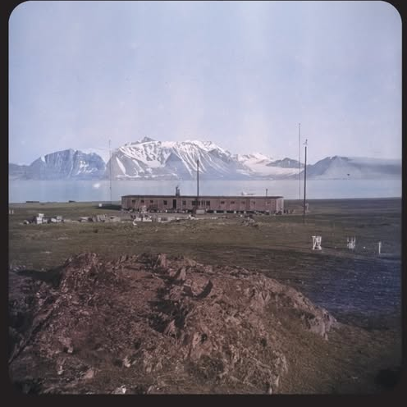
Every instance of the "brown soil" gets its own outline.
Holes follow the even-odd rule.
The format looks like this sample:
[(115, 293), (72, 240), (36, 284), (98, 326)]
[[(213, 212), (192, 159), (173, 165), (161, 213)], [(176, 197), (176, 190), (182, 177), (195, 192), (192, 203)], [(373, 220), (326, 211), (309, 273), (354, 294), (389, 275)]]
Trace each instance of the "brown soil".
[(10, 372), (15, 386), (25, 393), (111, 393), (125, 388), (127, 393), (277, 393), (290, 373), (289, 351), (292, 346), (305, 353), (302, 342), (309, 339), (322, 344), (328, 340), (328, 331), (338, 323), (327, 311), (314, 305), (299, 292), (274, 280), (238, 267), (220, 267), (206, 266), (183, 257), (168, 259), (164, 254), (158, 255), (124, 256), (115, 262), (103, 263), (96, 254), (83, 254), (70, 259), (61, 269), (47, 275), (47, 281), (11, 272), (10, 299), (11, 335)]

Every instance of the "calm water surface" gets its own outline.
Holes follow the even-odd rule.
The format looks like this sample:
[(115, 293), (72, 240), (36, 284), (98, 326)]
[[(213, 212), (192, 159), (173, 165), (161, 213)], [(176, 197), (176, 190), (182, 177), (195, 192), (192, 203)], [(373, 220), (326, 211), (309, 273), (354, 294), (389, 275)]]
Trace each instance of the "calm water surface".
[[(196, 181), (112, 181), (110, 194), (110, 184), (109, 180), (99, 181), (40, 181), (34, 180), (24, 181), (9, 181), (9, 203), (20, 203), (29, 200), (34, 200), (44, 202), (66, 202), (70, 200), (81, 201), (119, 201), (122, 195), (133, 194), (174, 194), (176, 185), (180, 187), (181, 195), (196, 195)], [(401, 180), (308, 180), (307, 185), (307, 198), (312, 199), (374, 198), (401, 197)], [(299, 184), (297, 180), (271, 181), (215, 181), (200, 181), (200, 195), (240, 195), (244, 193), (259, 195), (265, 195), (267, 190), (268, 195), (281, 195), (288, 199), (299, 199)], [(300, 190), (302, 199), (303, 185), (301, 182)]]

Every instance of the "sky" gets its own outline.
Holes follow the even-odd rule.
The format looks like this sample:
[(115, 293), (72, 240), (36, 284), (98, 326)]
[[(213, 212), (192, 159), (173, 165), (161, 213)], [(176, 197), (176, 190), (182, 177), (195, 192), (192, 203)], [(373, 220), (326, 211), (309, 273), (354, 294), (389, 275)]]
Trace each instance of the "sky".
[(84, 150), (95, 149), (108, 154), (110, 139), (112, 149), (147, 136), (160, 141), (209, 140), (233, 153), (262, 153), (277, 159), (287, 157), (299, 159), (299, 122), (301, 126), (301, 161), (303, 161), (303, 141), (308, 140), (308, 162), (313, 163), (328, 156), (338, 155), (401, 159), (401, 19), (397, 10), (389, 3), (377, 1), (328, 2), (108, 2), (43, 2), (29, 1), (16, 6), (9, 19), (9, 163), (29, 164), (42, 155), (69, 148)]

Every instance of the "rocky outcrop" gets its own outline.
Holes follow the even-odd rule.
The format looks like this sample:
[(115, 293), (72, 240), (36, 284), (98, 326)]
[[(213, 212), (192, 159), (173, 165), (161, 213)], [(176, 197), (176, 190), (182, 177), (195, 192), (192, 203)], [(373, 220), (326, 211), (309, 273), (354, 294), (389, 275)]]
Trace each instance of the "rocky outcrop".
[[(10, 357), (10, 373), (16, 388), (27, 393), (209, 393), (213, 392), (258, 393), (276, 393), (290, 370), (287, 345), (295, 346), (300, 336), (309, 335), (326, 340), (335, 320), (327, 311), (314, 305), (299, 292), (263, 275), (242, 268), (204, 265), (183, 257), (169, 258), (164, 254), (158, 255), (123, 256), (114, 262), (105, 262), (95, 254), (83, 254), (69, 259), (61, 269), (54, 273), (53, 285), (45, 281), (39, 282), (17, 273), (12, 273), (9, 302), (11, 319), (11, 338), (14, 344)], [(26, 315), (25, 326), (15, 317), (20, 311)]]

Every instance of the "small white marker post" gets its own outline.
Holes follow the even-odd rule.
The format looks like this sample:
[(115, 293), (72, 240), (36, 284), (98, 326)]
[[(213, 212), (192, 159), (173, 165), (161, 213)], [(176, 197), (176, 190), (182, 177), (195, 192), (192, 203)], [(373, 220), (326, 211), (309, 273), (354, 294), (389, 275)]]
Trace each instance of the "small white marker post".
[(322, 250), (321, 246), (322, 238), (321, 236), (312, 236), (313, 241), (313, 245), (312, 249), (315, 250)]
[(380, 240), (378, 243), (378, 253), (380, 256), (381, 252), (381, 247), (382, 243)]
[(348, 236), (347, 241), (347, 245), (348, 249), (353, 250), (355, 249), (356, 239), (355, 237), (351, 237), (349, 238)]

